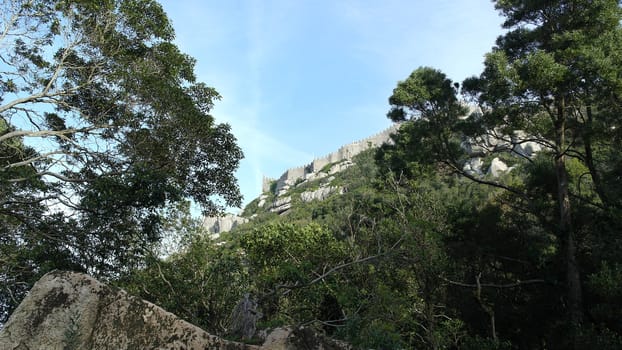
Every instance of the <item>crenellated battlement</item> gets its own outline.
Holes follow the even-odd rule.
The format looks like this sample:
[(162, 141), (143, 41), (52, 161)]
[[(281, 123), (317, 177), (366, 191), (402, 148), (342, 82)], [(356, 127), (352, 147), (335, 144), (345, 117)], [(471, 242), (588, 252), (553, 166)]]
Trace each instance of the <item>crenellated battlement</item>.
[(341, 147), (336, 151), (319, 158), (315, 158), (312, 162), (305, 165), (288, 169), (277, 179), (273, 179), (264, 177), (262, 185), (262, 191), (267, 192), (271, 190), (270, 185), (273, 181), (277, 180), (276, 190), (277, 192), (285, 186), (294, 184), (300, 179), (304, 179), (306, 175), (313, 173), (317, 173), (328, 164), (335, 163), (345, 160), (350, 159), (361, 152), (369, 148), (378, 147), (384, 143), (390, 141), (390, 135), (399, 128), (399, 124), (394, 124), (384, 130), (373, 135), (357, 141), (355, 141)]

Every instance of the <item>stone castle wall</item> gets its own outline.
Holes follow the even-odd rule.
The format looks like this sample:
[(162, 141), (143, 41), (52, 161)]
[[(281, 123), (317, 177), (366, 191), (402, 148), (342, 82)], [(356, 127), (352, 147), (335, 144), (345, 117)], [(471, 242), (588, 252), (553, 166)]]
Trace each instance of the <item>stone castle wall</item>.
[(273, 181), (277, 181), (276, 192), (287, 185), (294, 185), (298, 179), (304, 179), (307, 174), (313, 173), (317, 173), (328, 164), (335, 163), (351, 158), (365, 150), (371, 147), (377, 147), (390, 140), (390, 135), (396, 132), (400, 124), (393, 124), (392, 126), (374, 135), (361, 140), (350, 143), (341, 147), (336, 151), (329, 154), (323, 157), (317, 158), (310, 163), (303, 166), (288, 169), (277, 179), (273, 179), (264, 177), (262, 185), (262, 192), (270, 192), (270, 185)]

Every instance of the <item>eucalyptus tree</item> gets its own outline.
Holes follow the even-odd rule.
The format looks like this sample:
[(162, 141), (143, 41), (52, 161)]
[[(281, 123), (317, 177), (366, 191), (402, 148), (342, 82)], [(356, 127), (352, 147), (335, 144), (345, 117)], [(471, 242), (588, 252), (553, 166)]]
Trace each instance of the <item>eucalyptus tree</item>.
[[(242, 155), (228, 124), (218, 124), (210, 114), (214, 102), (220, 98), (216, 90), (196, 80), (194, 69), (195, 60), (178, 49), (173, 42), (174, 30), (161, 6), (154, 0), (0, 0), (0, 148), (9, 151), (0, 158), (0, 208), (3, 221), (15, 223), (12, 228), (2, 232), (2, 243), (23, 247), (43, 236), (53, 237), (57, 246), (64, 247), (77, 265), (93, 273), (109, 276), (131, 267), (150, 244), (158, 239), (162, 212), (180, 202), (192, 200), (202, 206), (204, 212), (213, 212), (228, 206), (240, 206), (241, 197), (234, 175)], [(23, 211), (29, 203), (39, 205), (42, 210)]]
[[(70, 1), (21, 0), (2, 2), (1, 70), (1, 117), (8, 127), (0, 137), (1, 143), (25, 137), (38, 152), (5, 164), (2, 170), (28, 166), (37, 169), (35, 174), (47, 182), (63, 182), (81, 185), (95, 178), (122, 176), (136, 169), (148, 167), (166, 175), (167, 181), (179, 195), (193, 198), (211, 210), (217, 206), (210, 196), (220, 194), (228, 205), (240, 204), (240, 196), (232, 174), (242, 156), (227, 125), (215, 123), (209, 112), (219, 95), (214, 89), (196, 81), (194, 73), (194, 59), (182, 53), (172, 42), (174, 30), (158, 2), (147, 0)], [(17, 177), (8, 180), (18, 182), (24, 179)]]

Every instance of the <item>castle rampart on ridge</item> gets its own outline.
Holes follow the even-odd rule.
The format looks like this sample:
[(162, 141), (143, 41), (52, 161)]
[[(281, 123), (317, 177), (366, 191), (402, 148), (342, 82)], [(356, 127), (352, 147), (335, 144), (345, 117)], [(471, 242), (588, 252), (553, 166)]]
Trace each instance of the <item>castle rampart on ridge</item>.
[[(365, 150), (372, 147), (377, 147), (390, 140), (390, 135), (398, 130), (400, 124), (394, 124), (383, 131), (364, 139), (350, 143), (341, 147), (336, 151), (329, 154), (323, 157), (314, 159), (312, 162), (306, 165), (288, 169), (277, 179), (276, 188), (277, 192), (285, 186), (294, 184), (300, 179), (304, 179), (307, 174), (313, 173), (317, 173), (328, 164), (335, 163), (351, 158)], [(270, 192), (271, 183), (276, 180), (270, 178), (264, 177), (262, 183), (262, 192)]]

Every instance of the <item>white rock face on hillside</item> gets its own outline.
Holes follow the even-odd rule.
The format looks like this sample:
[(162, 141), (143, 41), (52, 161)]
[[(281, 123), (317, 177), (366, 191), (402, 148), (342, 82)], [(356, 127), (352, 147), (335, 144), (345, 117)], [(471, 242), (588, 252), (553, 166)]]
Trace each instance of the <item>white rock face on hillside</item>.
[(319, 200), (321, 201), (329, 197), (331, 194), (336, 193), (343, 194), (343, 188), (338, 186), (326, 186), (313, 191), (306, 191), (301, 193), (300, 197), (303, 202), (310, 202), (314, 200)]
[(259, 199), (258, 206), (259, 207), (263, 207), (265, 205), (266, 201), (266, 200), (268, 197), (267, 195), (263, 194), (257, 199)]
[(460, 146), (472, 157), (483, 157), (493, 152), (508, 151), (514, 147), (511, 141), (510, 137), (506, 136), (495, 130), (492, 130), (487, 133), (476, 137), (466, 137)]
[(343, 171), (353, 165), (355, 164), (350, 160), (346, 160), (332, 166), (329, 170), (329, 173), (330, 175)]
[(543, 149), (542, 145), (532, 140), (525, 132), (521, 131), (516, 131), (513, 136), (512, 140), (514, 145), (513, 151), (519, 155), (526, 157), (532, 157), (538, 152), (542, 151)]
[(515, 152), (523, 156), (527, 157), (531, 157), (544, 148), (539, 144), (535, 142), (522, 142), (524, 143), (517, 144), (514, 149)]
[(535, 138), (531, 137), (521, 130), (514, 131), (512, 135), (505, 135), (499, 129), (491, 130), (484, 134), (476, 137), (466, 137), (460, 145), (471, 157), (483, 157), (494, 152), (501, 152), (506, 151), (524, 157), (532, 157), (538, 152), (542, 151), (545, 148), (539, 143), (534, 141)]
[(292, 207), (292, 200), (291, 196), (287, 196), (287, 197), (278, 198), (272, 205), (270, 208), (270, 211), (278, 214), (282, 214), (288, 210)]
[(502, 161), (499, 158), (495, 157), (492, 161), (490, 166), (488, 170), (488, 174), (489, 174), (493, 177), (498, 177), (509, 170), (508, 166)]
[(477, 176), (482, 176), (483, 174), (482, 168), (483, 164), (483, 160), (479, 157), (474, 157), (465, 162), (463, 169), (467, 174)]
[(512, 135), (505, 135), (499, 129), (489, 130), (489, 131), (482, 135), (475, 137), (467, 137), (462, 141), (461, 146), (471, 158), (465, 161), (463, 165), (463, 171), (470, 175), (477, 176), (483, 176), (484, 172), (493, 177), (498, 177), (511, 170), (505, 163), (498, 158), (494, 158), (490, 166), (487, 170), (482, 168), (483, 162), (482, 157), (490, 157), (495, 153), (506, 153), (516, 157), (532, 158), (539, 152), (543, 151), (545, 148), (542, 144), (534, 141), (537, 139), (520, 130), (512, 132)]
[(228, 232), (239, 225), (246, 223), (249, 219), (232, 214), (226, 214), (222, 216), (210, 217), (205, 217), (203, 220), (203, 226), (211, 233), (214, 238), (217, 238), (220, 233)]

